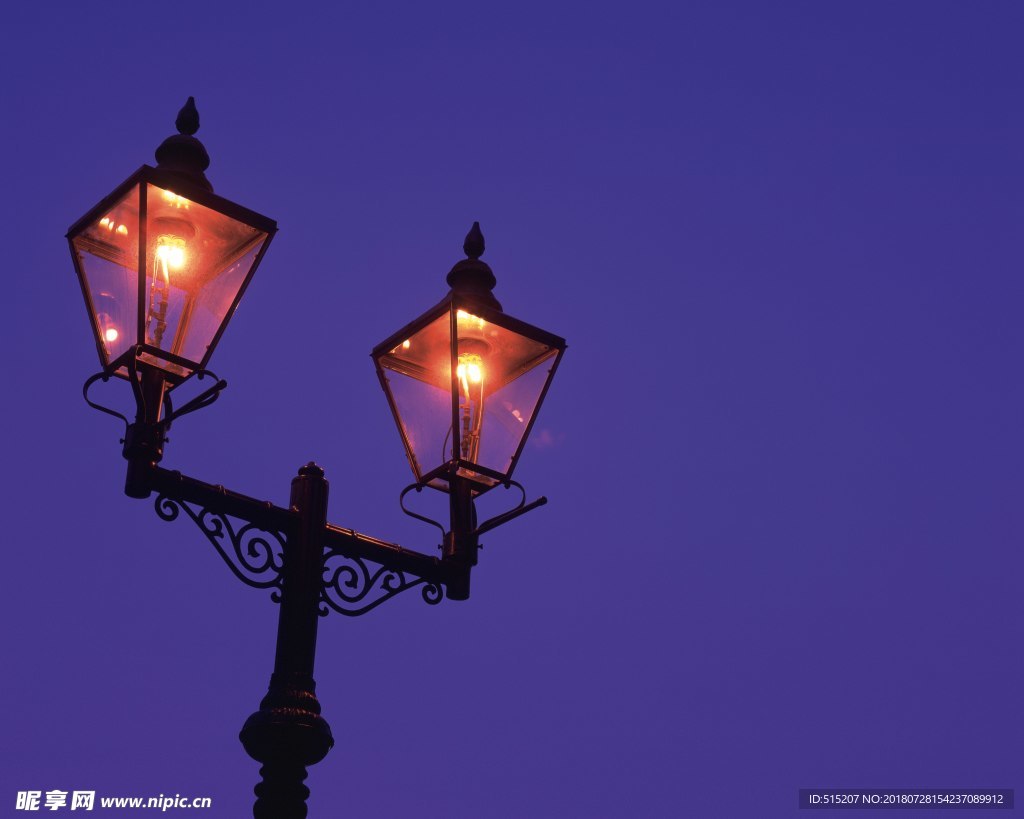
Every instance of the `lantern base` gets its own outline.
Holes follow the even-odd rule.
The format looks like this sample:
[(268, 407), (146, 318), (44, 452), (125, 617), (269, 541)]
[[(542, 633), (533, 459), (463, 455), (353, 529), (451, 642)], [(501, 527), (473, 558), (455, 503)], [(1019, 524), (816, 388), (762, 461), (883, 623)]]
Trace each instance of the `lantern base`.
[(453, 486), (459, 483), (465, 482), (469, 484), (474, 498), (497, 486), (508, 482), (508, 476), (466, 460), (460, 459), (454, 459), (428, 472), (419, 481), (419, 485), (428, 486), (450, 494), (453, 490)]

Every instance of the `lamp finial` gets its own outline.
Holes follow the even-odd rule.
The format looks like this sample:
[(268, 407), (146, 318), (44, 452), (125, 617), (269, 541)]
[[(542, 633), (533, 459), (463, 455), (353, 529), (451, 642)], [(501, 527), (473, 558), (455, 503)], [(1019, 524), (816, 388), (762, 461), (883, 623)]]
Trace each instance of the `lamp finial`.
[(468, 258), (473, 259), (478, 259), (483, 253), (485, 249), (485, 244), (483, 235), (480, 229), (479, 222), (475, 221), (466, 237), (463, 248)]
[(210, 158), (204, 146), (194, 135), (199, 129), (199, 116), (195, 103), (194, 97), (190, 96), (178, 113), (175, 123), (178, 133), (166, 138), (155, 152), (157, 167), (174, 173), (203, 188), (212, 192), (213, 188), (204, 173), (210, 163)]
[(200, 126), (200, 120), (193, 96), (189, 96), (187, 101), (178, 113), (175, 123), (176, 128), (180, 134), (192, 136), (197, 132)]
[(454, 294), (475, 300), (493, 309), (501, 310), (500, 304), (491, 292), (497, 283), (495, 277), (489, 266), (479, 258), (485, 250), (484, 238), (478, 222), (474, 222), (464, 241), (463, 249), (468, 257), (460, 261), (452, 268), (447, 277), (447, 281)]

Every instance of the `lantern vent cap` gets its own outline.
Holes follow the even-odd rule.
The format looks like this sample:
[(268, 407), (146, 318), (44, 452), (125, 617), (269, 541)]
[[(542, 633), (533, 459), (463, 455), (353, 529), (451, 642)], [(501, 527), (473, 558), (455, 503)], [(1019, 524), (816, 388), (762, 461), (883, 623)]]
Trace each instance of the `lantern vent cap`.
[(463, 248), (467, 258), (456, 263), (445, 279), (451, 288), (453, 295), (469, 298), (483, 303), (500, 311), (501, 305), (491, 292), (496, 285), (496, 279), (490, 267), (479, 258), (485, 250), (485, 241), (478, 222), (474, 222), (464, 242)]
[(157, 167), (179, 175), (209, 191), (213, 191), (212, 185), (203, 173), (210, 165), (210, 158), (204, 146), (194, 135), (199, 129), (200, 121), (194, 98), (190, 96), (185, 104), (178, 113), (175, 123), (178, 133), (167, 138), (156, 150), (155, 155)]

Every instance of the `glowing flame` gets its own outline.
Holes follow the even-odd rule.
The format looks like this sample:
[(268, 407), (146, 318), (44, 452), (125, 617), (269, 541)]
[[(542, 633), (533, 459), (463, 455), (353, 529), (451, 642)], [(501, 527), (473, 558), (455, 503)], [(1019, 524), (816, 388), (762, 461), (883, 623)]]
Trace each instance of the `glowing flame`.
[(467, 326), (480, 330), (484, 328), (486, 323), (485, 320), (466, 311), (459, 309), (457, 312), (457, 321), (461, 329)]
[(474, 462), (478, 459), (483, 416), (483, 392), (484, 366), (481, 354), (466, 352), (459, 354), (456, 372), (459, 384), (459, 413), (461, 417), (460, 441), (461, 457)]
[(104, 335), (105, 341), (108, 343), (112, 343), (116, 342), (119, 336), (119, 333), (117, 329), (113, 327), (110, 327), (105, 330)]
[(183, 208), (188, 209), (190, 206), (190, 200), (174, 193), (168, 190), (162, 190), (161, 192), (164, 200), (169, 204), (177, 208)]
[(185, 252), (184, 241), (176, 237), (166, 236), (160, 236), (158, 242), (156, 249), (156, 256), (159, 261), (165, 264), (167, 268), (174, 270), (182, 268), (185, 264), (186, 256)]
[(482, 361), (479, 355), (473, 354), (464, 354), (459, 356), (459, 362), (457, 366), (457, 377), (464, 382), (465, 388), (468, 393), (468, 383), (472, 383), (476, 384), (481, 382), (483, 377), (483, 370)]
[(110, 232), (116, 231), (117, 234), (122, 235), (127, 235), (128, 231), (126, 226), (117, 222), (109, 216), (106, 216), (98, 222), (99, 227)]

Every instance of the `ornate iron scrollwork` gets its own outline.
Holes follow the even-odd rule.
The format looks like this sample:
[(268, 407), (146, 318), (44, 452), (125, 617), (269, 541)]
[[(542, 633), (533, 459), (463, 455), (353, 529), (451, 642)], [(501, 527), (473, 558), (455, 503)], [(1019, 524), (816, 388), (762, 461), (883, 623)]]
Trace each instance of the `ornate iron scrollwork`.
[[(321, 599), (333, 610), (347, 616), (356, 616), (366, 613), (398, 594), (411, 588), (422, 585), (422, 598), (428, 604), (437, 605), (443, 597), (442, 584), (419, 577), (410, 580), (402, 570), (375, 565), (372, 569), (362, 558), (346, 556), (340, 552), (331, 550), (324, 555), (324, 581)], [(328, 614), (328, 608), (321, 606), (320, 612), (323, 617)]]
[(196, 511), (186, 502), (161, 494), (155, 500), (155, 511), (164, 521), (175, 521), (182, 509), (192, 519), (215, 548), (236, 577), (253, 588), (273, 588), (272, 599), (276, 602), (280, 601), (279, 591), (282, 581), (283, 557), (286, 538), (282, 532), (263, 529), (255, 524), (248, 521), (236, 529), (228, 516), (204, 507)]

